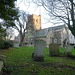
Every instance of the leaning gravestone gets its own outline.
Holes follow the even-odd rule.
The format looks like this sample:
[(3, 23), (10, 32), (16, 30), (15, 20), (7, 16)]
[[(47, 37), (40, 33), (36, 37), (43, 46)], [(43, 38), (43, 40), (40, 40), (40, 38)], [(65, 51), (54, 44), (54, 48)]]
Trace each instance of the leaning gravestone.
[(68, 56), (72, 54), (71, 49), (72, 51), (72, 46), (71, 45), (67, 45), (66, 48), (66, 50), (65, 55)]
[(49, 56), (59, 56), (59, 45), (57, 44), (50, 44), (49, 47)]
[(39, 61), (44, 61), (45, 49), (46, 45), (46, 41), (41, 38), (45, 38), (47, 34), (47, 30), (45, 29), (38, 31), (35, 33), (36, 37), (35, 35), (36, 40), (35, 41), (35, 50), (33, 56), (32, 56), (34, 60)]

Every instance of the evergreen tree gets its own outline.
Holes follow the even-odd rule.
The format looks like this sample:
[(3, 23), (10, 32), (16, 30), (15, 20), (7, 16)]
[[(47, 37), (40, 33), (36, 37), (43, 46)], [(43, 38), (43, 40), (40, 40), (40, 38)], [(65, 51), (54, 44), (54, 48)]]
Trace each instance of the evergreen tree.
[(18, 17), (17, 15), (18, 13), (16, 10), (15, 5), (15, 1), (17, 0), (0, 0), (0, 19), (2, 19), (4, 23), (4, 25), (9, 27), (10, 26), (14, 26), (15, 25), (14, 20), (19, 18)]

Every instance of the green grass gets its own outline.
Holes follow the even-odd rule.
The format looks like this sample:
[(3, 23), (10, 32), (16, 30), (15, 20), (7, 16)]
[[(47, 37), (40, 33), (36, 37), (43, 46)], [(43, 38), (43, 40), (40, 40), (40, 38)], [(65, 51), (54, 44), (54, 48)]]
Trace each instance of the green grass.
[[(6, 64), (4, 70), (5, 70), (4, 73), (6, 70), (7, 75), (10, 75), (8, 74), (13, 75), (75, 75), (75, 61), (73, 57), (73, 59), (71, 58), (63, 57), (65, 56), (59, 57), (50, 57), (49, 54), (49, 50), (50, 49), (46, 48), (45, 53), (44, 62), (33, 61), (32, 56), (33, 51), (34, 53), (34, 47), (22, 47), (18, 48), (14, 48), (7, 50), (1, 51), (0, 54), (2, 54), (6, 55)], [(65, 51), (65, 49), (64, 48), (60, 48), (60, 52), (64, 53)], [(73, 48), (72, 50), (72, 54), (75, 55), (75, 51)]]

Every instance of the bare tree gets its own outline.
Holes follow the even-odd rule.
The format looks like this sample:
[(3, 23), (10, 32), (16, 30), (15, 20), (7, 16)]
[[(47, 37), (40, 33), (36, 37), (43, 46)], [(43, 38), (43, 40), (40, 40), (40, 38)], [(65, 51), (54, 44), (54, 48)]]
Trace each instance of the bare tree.
[[(68, 27), (71, 30), (72, 33), (75, 36), (75, 0), (34, 0), (34, 1), (38, 6), (43, 6), (47, 12), (49, 13), (49, 16), (53, 17), (52, 16), (56, 18), (57, 17), (59, 19), (62, 20)], [(51, 15), (53, 15), (51, 16)]]
[(31, 19), (28, 19), (29, 14), (25, 13), (27, 12), (21, 11), (19, 15), (20, 15), (19, 19), (15, 21), (16, 25), (16, 26), (13, 27), (19, 32), (20, 38), (20, 44), (18, 45), (23, 46), (23, 44), (25, 40), (25, 34), (29, 32), (32, 33), (30, 32), (34, 31), (33, 22)]
[(25, 34), (27, 29), (26, 25), (27, 21), (27, 13), (23, 11), (20, 11), (19, 15), (20, 15), (19, 19), (15, 21), (16, 25), (13, 27), (19, 32), (20, 38), (20, 44), (18, 45), (23, 46), (24, 38), (25, 38)]

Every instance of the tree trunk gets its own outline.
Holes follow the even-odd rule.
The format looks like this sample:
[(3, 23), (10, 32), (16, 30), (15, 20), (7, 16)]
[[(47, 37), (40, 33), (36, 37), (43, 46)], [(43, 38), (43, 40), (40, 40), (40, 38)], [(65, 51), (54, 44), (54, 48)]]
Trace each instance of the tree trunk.
[(24, 37), (26, 36), (23, 35), (21, 36), (20, 37), (20, 42), (19, 46), (25, 46), (23, 45), (24, 41)]

